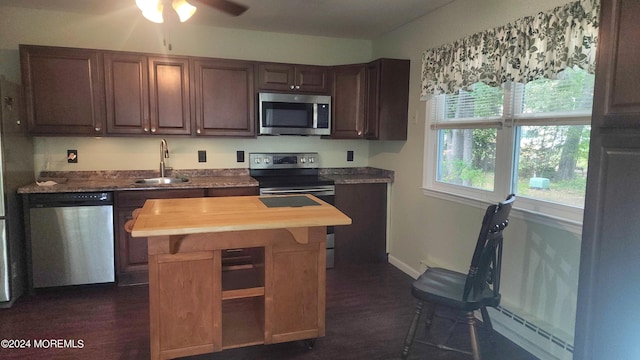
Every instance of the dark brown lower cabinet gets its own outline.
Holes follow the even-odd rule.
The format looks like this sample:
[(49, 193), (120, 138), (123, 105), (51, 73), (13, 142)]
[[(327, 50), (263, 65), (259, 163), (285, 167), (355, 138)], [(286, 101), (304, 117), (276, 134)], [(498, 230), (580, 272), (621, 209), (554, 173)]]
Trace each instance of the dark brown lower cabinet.
[(147, 199), (178, 198), (187, 198), (211, 196), (235, 196), (258, 195), (258, 187), (231, 187), (227, 188), (191, 189), (124, 191), (116, 192), (116, 232), (116, 277), (119, 285), (125, 285), (144, 284), (148, 283), (148, 269), (147, 238), (134, 238), (124, 230), (124, 224), (132, 218), (132, 212), (136, 209), (142, 207)]
[(351, 263), (371, 263), (387, 261), (386, 241), (387, 183), (376, 183), (374, 184), (337, 184), (335, 190), (335, 206), (352, 219), (352, 224), (347, 226), (335, 226), (335, 257), (336, 267), (347, 265)]
[(205, 193), (205, 189), (174, 189), (170, 190), (156, 190), (124, 191), (116, 192), (116, 201), (115, 205), (116, 209), (116, 278), (119, 285), (126, 285), (143, 284), (148, 283), (148, 271), (147, 238), (137, 238), (131, 237), (131, 234), (125, 231), (124, 226), (127, 221), (132, 219), (132, 212), (136, 209), (142, 207), (147, 199), (204, 197)]

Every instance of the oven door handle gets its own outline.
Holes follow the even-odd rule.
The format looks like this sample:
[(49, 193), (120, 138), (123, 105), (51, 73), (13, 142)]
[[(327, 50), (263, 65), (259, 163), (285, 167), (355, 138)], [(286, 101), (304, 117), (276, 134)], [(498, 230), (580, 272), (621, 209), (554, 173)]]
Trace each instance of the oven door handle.
[(308, 189), (285, 189), (281, 190), (271, 189), (261, 189), (260, 191), (261, 195), (295, 194), (298, 193), (316, 195), (324, 196), (329, 195), (334, 195), (336, 191), (320, 188), (310, 188)]

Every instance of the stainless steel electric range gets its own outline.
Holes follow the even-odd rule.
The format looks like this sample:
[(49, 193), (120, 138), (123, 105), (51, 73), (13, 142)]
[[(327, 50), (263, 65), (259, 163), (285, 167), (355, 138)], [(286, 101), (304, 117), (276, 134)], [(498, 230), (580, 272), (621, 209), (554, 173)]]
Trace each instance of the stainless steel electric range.
[[(306, 194), (310, 194), (334, 206), (335, 188), (334, 181), (319, 175), (319, 158), (318, 153), (249, 153), (249, 163), (250, 176), (256, 179), (259, 183), (260, 195)], [(334, 227), (327, 227), (327, 268), (334, 268)]]

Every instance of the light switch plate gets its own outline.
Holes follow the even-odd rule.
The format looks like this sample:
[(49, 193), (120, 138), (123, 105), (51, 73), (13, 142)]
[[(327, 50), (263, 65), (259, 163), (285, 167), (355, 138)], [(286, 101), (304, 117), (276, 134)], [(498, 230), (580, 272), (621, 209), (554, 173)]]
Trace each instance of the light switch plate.
[(354, 151), (350, 150), (348, 151), (347, 152), (347, 161), (351, 162), (354, 161)]

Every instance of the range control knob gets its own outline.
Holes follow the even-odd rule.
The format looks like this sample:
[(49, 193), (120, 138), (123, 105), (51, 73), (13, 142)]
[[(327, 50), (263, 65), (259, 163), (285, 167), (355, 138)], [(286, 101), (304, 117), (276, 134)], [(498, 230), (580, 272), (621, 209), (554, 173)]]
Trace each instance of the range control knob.
[(305, 157), (301, 157), (300, 160), (301, 163), (306, 163), (306, 158)]
[(309, 157), (309, 163), (314, 163), (315, 162), (315, 158), (313, 157)]
[(255, 159), (254, 157), (254, 161), (257, 165), (258, 164), (261, 162), (261, 159), (256, 157)]
[(267, 157), (265, 157), (263, 161), (265, 164), (269, 164), (270, 163), (270, 159)]

